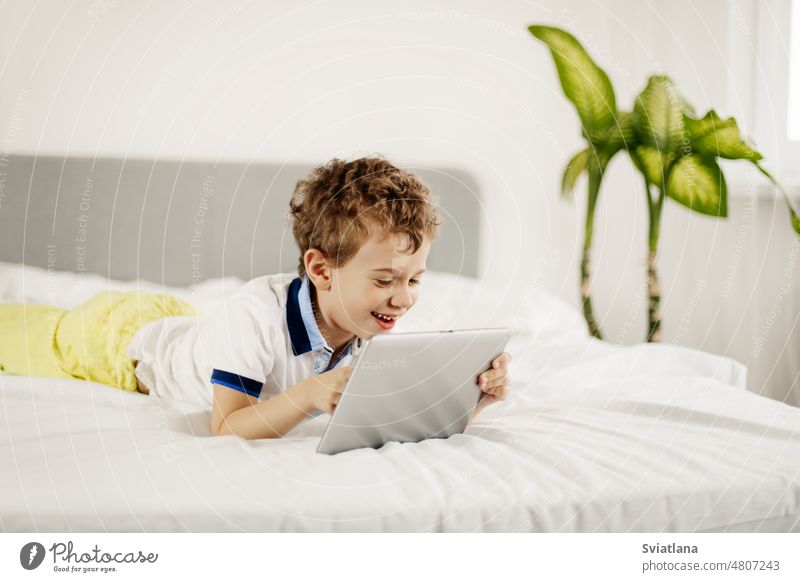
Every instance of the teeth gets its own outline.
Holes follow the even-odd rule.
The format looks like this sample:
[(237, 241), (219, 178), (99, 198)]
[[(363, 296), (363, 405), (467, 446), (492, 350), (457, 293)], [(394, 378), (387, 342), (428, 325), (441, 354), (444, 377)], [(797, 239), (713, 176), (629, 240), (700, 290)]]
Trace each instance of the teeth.
[(376, 312), (374, 312), (372, 313), (381, 319), (388, 322), (391, 321), (395, 320), (394, 319), (393, 317), (391, 318), (387, 316), (385, 316)]

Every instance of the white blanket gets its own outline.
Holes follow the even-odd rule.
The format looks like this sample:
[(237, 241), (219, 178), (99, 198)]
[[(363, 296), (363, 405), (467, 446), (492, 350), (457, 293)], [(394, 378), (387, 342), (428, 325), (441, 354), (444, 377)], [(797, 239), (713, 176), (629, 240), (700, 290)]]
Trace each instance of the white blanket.
[[(510, 399), (487, 408), (461, 436), (412, 444), (391, 443), (378, 450), (361, 449), (333, 456), (314, 453), (329, 415), (304, 421), (283, 439), (250, 441), (232, 437), (208, 437), (208, 411), (86, 382), (0, 375), (0, 467), (0, 528), (4, 531), (455, 531), (603, 531), (798, 530), (800, 526), (800, 410), (744, 391), (745, 368), (728, 359), (667, 345), (616, 346), (589, 339), (579, 328), (548, 334), (531, 326), (531, 333), (518, 332), (508, 347), (513, 356)], [(6, 279), (6, 298), (25, 296)]]

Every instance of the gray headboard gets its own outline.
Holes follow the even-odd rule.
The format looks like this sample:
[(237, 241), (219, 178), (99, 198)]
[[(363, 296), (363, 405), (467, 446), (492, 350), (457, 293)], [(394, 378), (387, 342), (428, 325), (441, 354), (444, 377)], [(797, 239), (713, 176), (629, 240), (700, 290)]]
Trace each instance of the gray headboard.
[[(0, 260), (78, 273), (89, 272), (120, 280), (143, 279), (167, 285), (188, 285), (210, 278), (234, 275), (246, 279), (273, 272), (295, 272), (298, 255), (287, 217), (288, 202), (297, 180), (308, 173), (312, 165), (194, 161), (15, 156), (0, 158)], [(481, 203), (475, 179), (462, 170), (412, 168), (430, 187), (440, 204), (445, 224), (429, 255), (428, 269), (477, 276)]]

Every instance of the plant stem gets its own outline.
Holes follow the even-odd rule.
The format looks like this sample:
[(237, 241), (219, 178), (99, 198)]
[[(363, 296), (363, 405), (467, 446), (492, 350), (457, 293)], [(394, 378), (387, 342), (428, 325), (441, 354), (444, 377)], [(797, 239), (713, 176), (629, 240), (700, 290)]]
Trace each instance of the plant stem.
[(593, 314), (590, 293), (590, 253), (592, 241), (594, 213), (601, 180), (601, 169), (592, 161), (589, 166), (589, 187), (587, 209), (585, 224), (585, 236), (580, 270), (581, 280), (580, 286), (584, 317), (588, 326), (590, 334), (598, 339), (602, 339), (601, 332)]
[(661, 338), (660, 287), (656, 270), (656, 262), (662, 209), (664, 200), (664, 187), (658, 189), (658, 198), (655, 203), (652, 199), (649, 184), (645, 179), (646, 194), (649, 212), (648, 253), (648, 264), (647, 277), (649, 301), (648, 308), (649, 317), (647, 338), (647, 342), (658, 342)]

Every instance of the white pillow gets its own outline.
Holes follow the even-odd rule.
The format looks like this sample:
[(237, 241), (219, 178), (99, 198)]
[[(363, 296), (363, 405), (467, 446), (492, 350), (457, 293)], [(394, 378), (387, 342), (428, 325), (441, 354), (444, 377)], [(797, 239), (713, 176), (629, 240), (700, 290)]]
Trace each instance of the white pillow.
[(478, 328), (504, 326), (512, 328), (512, 335), (550, 341), (565, 341), (588, 338), (587, 326), (580, 312), (561, 299), (542, 289), (530, 288), (522, 292), (514, 288), (483, 282), (475, 278), (440, 272), (427, 271), (422, 277), (418, 302), (395, 326), (396, 332)]
[[(565, 341), (588, 338), (587, 328), (580, 312), (561, 299), (542, 289), (530, 288), (523, 292), (466, 276), (428, 270), (422, 278), (418, 303), (395, 325), (395, 332), (478, 328), (504, 326), (510, 327), (514, 336), (527, 337), (549, 341)], [(141, 290), (174, 295), (194, 305), (205, 314), (210, 314), (225, 298), (237, 290), (245, 281), (236, 277), (210, 279), (191, 286), (179, 287), (164, 286), (147, 281), (124, 281), (112, 280), (97, 274), (87, 273), (82, 275), (11, 263), (0, 262), (0, 303), (35, 303), (51, 305), (68, 309), (76, 306), (101, 290)]]
[(209, 314), (228, 296), (238, 289), (245, 282), (237, 277), (229, 277), (205, 280), (195, 285), (180, 287), (165, 286), (145, 280), (123, 281), (109, 279), (101, 275), (92, 273), (78, 274), (66, 271), (47, 270), (39, 267), (0, 262), (0, 303), (31, 303), (49, 305), (66, 309), (70, 309), (80, 304), (98, 292), (106, 290), (119, 291), (139, 290), (174, 295), (192, 304), (205, 314)]

